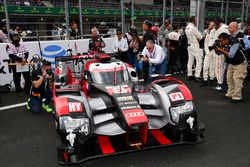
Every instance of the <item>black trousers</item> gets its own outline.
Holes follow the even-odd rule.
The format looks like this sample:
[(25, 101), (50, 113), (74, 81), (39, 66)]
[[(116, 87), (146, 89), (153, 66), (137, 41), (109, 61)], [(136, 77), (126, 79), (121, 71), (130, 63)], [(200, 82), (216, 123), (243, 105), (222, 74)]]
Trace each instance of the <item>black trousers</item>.
[(121, 52), (117, 54), (117, 59), (118, 59), (126, 63), (129, 63), (128, 54), (127, 50), (126, 52)]
[(24, 89), (27, 94), (29, 94), (30, 89), (31, 85), (31, 83), (30, 72), (24, 72), (16, 73), (18, 72), (13, 72), (13, 78), (15, 86), (16, 92), (20, 92), (22, 89), (20, 84), (21, 80), (21, 74), (22, 74), (25, 81), (25, 84)]

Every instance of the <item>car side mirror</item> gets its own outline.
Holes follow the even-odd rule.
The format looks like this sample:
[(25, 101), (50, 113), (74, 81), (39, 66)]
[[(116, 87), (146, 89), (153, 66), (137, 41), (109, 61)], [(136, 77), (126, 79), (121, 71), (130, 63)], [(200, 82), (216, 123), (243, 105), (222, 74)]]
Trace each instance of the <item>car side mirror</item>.
[(136, 76), (137, 78), (137, 73), (135, 71), (131, 71), (130, 73), (131, 77), (135, 78)]

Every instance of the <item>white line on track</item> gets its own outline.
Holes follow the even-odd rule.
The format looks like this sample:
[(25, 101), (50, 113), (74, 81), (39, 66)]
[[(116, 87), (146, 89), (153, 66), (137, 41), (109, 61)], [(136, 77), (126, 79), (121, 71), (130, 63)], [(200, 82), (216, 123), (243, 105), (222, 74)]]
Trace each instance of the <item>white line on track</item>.
[(5, 110), (9, 109), (23, 106), (27, 105), (27, 102), (23, 102), (25, 103), (21, 103), (7, 106), (1, 107), (0, 108), (0, 112), (1, 110)]

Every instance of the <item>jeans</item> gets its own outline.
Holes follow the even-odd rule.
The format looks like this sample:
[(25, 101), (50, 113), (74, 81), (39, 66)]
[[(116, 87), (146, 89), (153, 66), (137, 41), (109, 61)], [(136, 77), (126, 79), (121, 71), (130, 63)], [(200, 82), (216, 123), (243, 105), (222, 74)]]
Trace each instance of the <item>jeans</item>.
[(163, 62), (157, 65), (154, 65), (150, 63), (149, 66), (149, 70), (148, 83), (151, 82), (151, 78), (150, 78), (151, 76), (149, 75), (156, 74), (160, 74), (161, 76), (165, 76), (167, 69), (167, 60), (166, 58), (162, 61)]
[(136, 67), (137, 59), (137, 53), (135, 52), (129, 52), (128, 56), (129, 62), (129, 64), (133, 66), (134, 67)]
[[(43, 102), (45, 105), (46, 105), (50, 104), (52, 99), (52, 93), (50, 89), (49, 89), (45, 92), (44, 96), (40, 97), (36, 97), (31, 95), (30, 97), (30, 101), (28, 103), (29, 106), (31, 111), (35, 113), (41, 112), (42, 106)], [(45, 99), (44, 103), (43, 101), (44, 97)]]

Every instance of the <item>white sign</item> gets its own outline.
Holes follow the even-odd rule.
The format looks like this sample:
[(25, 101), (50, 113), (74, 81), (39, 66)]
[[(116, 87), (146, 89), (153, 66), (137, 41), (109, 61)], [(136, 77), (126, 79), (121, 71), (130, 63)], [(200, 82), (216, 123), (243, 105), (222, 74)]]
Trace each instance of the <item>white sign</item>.
[[(53, 63), (56, 56), (64, 56), (68, 53), (67, 52), (68, 49), (72, 49), (74, 56), (78, 53), (86, 53), (88, 50), (89, 39), (84, 39), (80, 40), (68, 40), (48, 41), (42, 41), (40, 42), (41, 46), (41, 51), (43, 54), (43, 58)], [(9, 71), (8, 62), (6, 62), (9, 58), (7, 53), (6, 50), (7, 43), (0, 43), (0, 85), (3, 85), (9, 83), (13, 80), (13, 76), (12, 72)], [(29, 52), (29, 58), (27, 59), (31, 59), (33, 54), (38, 54), (40, 55), (39, 45), (38, 41), (34, 41), (32, 42), (24, 42)], [(112, 45), (114, 40), (114, 38), (103, 38), (104, 42), (106, 43), (106, 47), (102, 49), (107, 53), (113, 53), (112, 49)]]
[(27, 65), (17, 64), (16, 67), (16, 71), (17, 73), (24, 72), (28, 72), (29, 70), (29, 65)]

